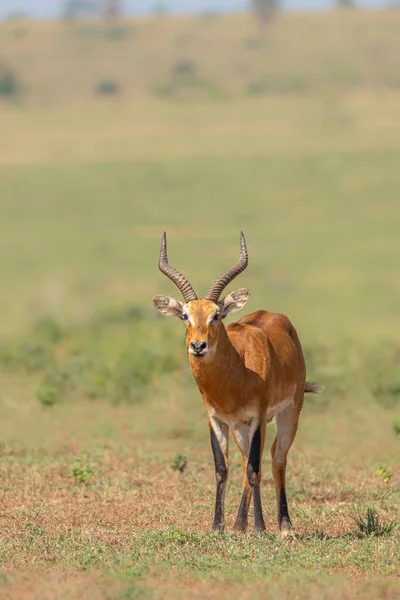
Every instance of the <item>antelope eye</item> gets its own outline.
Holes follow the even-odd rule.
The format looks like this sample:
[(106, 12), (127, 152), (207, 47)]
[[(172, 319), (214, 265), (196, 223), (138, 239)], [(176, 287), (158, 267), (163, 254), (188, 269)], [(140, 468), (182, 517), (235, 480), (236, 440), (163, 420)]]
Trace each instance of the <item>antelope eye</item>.
[(220, 313), (216, 313), (213, 317), (213, 321), (216, 322), (214, 321), (218, 321), (220, 315), (218, 314)]
[(188, 319), (188, 315), (186, 313), (182, 313), (181, 318), (182, 320), (187, 321)]

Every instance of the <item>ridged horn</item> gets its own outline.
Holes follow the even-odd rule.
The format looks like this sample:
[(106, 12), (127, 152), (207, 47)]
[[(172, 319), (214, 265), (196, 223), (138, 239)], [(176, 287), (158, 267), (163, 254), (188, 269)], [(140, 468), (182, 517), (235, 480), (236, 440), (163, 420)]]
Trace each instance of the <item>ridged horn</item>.
[(221, 294), (225, 287), (247, 267), (248, 263), (248, 255), (245, 237), (241, 230), (240, 237), (240, 255), (238, 263), (219, 276), (212, 286), (211, 286), (206, 295), (205, 298), (214, 302), (217, 303)]
[(167, 247), (166, 234), (164, 231), (162, 238), (159, 261), (158, 264), (159, 269), (178, 287), (186, 303), (198, 299), (194, 289), (186, 278), (176, 269), (168, 264)]

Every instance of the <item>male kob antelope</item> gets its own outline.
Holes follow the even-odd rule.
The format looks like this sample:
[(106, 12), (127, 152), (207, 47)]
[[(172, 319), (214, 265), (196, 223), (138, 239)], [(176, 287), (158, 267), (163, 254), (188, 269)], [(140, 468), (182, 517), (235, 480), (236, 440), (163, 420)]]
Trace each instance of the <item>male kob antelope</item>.
[(254, 528), (258, 533), (265, 530), (260, 491), (261, 464), (267, 423), (276, 418), (276, 436), (271, 448), (272, 466), (278, 509), (278, 521), (282, 536), (286, 536), (291, 528), (285, 488), (285, 476), (287, 455), (295, 437), (305, 392), (317, 393), (320, 387), (306, 382), (306, 370), (301, 345), (295, 329), (286, 316), (258, 310), (225, 327), (222, 321), (227, 315), (244, 307), (250, 292), (244, 288), (233, 291), (220, 300), (220, 296), (225, 287), (248, 266), (248, 254), (244, 236), (241, 232), (239, 262), (220, 276), (210, 288), (204, 298), (198, 298), (189, 281), (168, 263), (165, 232), (160, 250), (159, 269), (175, 283), (183, 296), (184, 303), (170, 296), (158, 295), (153, 298), (154, 306), (164, 315), (178, 317), (186, 323), (186, 344), (192, 372), (207, 409), (212, 448), (215, 464), (217, 486), (213, 530), (222, 530), (224, 526), (224, 499), (228, 473), (228, 443), (229, 428), (242, 455), (244, 476), (242, 496), (234, 528), (238, 531), (246, 531), (251, 496), (254, 496)]

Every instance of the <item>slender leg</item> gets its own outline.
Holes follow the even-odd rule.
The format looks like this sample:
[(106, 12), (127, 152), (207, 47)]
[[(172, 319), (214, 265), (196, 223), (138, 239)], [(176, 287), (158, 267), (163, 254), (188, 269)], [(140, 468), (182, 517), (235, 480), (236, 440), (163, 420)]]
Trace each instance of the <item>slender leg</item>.
[(234, 531), (246, 532), (248, 520), (248, 515), (252, 494), (252, 490), (247, 477), (247, 466), (250, 447), (250, 424), (245, 424), (231, 430), (236, 443), (242, 455), (243, 475), (242, 496), (234, 527)]
[(234, 526), (234, 531), (244, 532), (247, 530), (248, 514), (249, 509), (252, 495), (252, 490), (247, 478), (247, 458), (242, 457), (243, 463), (243, 478), (242, 495), (240, 504), (238, 512)]
[(275, 485), (278, 513), (278, 524), (281, 531), (281, 536), (285, 537), (289, 534), (292, 527), (287, 504), (285, 480), (286, 473), (287, 455), (296, 435), (298, 425), (299, 411), (294, 405), (291, 405), (276, 416), (276, 423), (277, 427), (276, 436), (271, 448), (272, 464), (272, 471)]
[(265, 434), (265, 423), (261, 428), (260, 424), (255, 431), (251, 442), (250, 451), (247, 468), (247, 474), (248, 480), (253, 492), (254, 502), (254, 530), (257, 532), (262, 532), (266, 529), (263, 516), (260, 490), (261, 470), (260, 466)]
[(234, 527), (236, 531), (245, 531), (247, 527), (248, 512), (252, 494), (254, 497), (254, 523), (255, 531), (265, 531), (265, 525), (262, 512), (260, 489), (261, 472), (260, 465), (264, 443), (265, 431), (265, 424), (261, 425), (255, 421), (250, 424), (243, 425), (233, 430), (234, 438), (242, 454), (243, 460), (244, 479), (241, 502)]
[(215, 465), (216, 485), (216, 494), (215, 509), (213, 527), (213, 531), (223, 531), (224, 527), (224, 505), (226, 485), (228, 476), (228, 448), (229, 430), (228, 426), (215, 417), (209, 417), (209, 423), (211, 442)]

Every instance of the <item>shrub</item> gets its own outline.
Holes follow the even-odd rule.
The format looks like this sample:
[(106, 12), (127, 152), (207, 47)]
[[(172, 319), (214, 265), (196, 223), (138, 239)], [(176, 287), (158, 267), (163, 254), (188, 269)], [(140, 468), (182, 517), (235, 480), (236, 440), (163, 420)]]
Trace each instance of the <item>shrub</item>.
[(65, 373), (60, 370), (56, 364), (52, 363), (47, 369), (44, 376), (37, 389), (36, 396), (40, 403), (46, 406), (52, 406), (62, 400), (64, 394), (68, 383), (68, 378)]
[(196, 75), (197, 71), (197, 66), (195, 62), (188, 60), (179, 60), (174, 63), (171, 67), (171, 71), (172, 75), (182, 77), (192, 77)]
[(43, 370), (52, 359), (51, 350), (46, 344), (35, 342), (27, 342), (20, 344), (3, 346), (0, 350), (0, 364), (12, 370), (20, 370), (30, 372), (35, 372)]
[(394, 381), (382, 382), (377, 384), (372, 388), (372, 392), (378, 402), (384, 406), (388, 408), (394, 407), (400, 400), (400, 383), (399, 379)]
[(120, 87), (119, 83), (115, 80), (111, 79), (104, 79), (99, 81), (96, 87), (96, 93), (99, 95), (107, 96), (113, 95), (117, 95), (120, 91)]
[(47, 383), (48, 382), (44, 381), (39, 385), (37, 392), (37, 398), (42, 405), (47, 406), (52, 406), (58, 402), (59, 402), (61, 398), (60, 389)]
[(17, 77), (16, 73), (12, 69), (8, 68), (0, 68), (0, 97), (9, 98), (15, 97), (19, 95), (21, 90), (20, 84)]
[(74, 479), (76, 483), (87, 483), (94, 475), (96, 471), (96, 465), (90, 461), (86, 454), (82, 454), (81, 456), (75, 458), (75, 460), (71, 466), (70, 476)]
[(66, 333), (64, 329), (56, 320), (51, 317), (43, 317), (36, 322), (33, 328), (33, 335), (38, 338), (42, 341), (52, 343), (50, 344), (55, 344), (61, 341), (65, 337)]
[(187, 466), (187, 464), (188, 460), (186, 456), (179, 454), (177, 454), (172, 464), (171, 465), (171, 469), (176, 470), (182, 473), (184, 472)]

